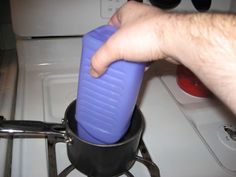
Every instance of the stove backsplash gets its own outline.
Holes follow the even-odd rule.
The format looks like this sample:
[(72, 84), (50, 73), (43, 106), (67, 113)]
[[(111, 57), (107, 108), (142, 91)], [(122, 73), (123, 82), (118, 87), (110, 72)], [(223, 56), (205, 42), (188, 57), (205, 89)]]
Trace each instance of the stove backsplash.
[[(19, 36), (25, 37), (42, 36), (67, 36), (82, 35), (91, 30), (103, 24), (106, 24), (113, 13), (123, 4), (128, 0), (102, 0), (98, 1), (90, 0), (79, 0), (75, 1), (61, 0), (62, 1), (53, 0), (49, 1), (45, 0), (38, 1), (32, 0), (11, 0), (11, 9), (14, 32)], [(219, 11), (235, 11), (236, 3), (232, 0), (212, 0), (211, 6), (210, 10)], [(190, 0), (182, 0), (180, 4), (172, 10), (183, 11), (197, 11)], [(151, 4), (149, 0), (143, 0), (144, 4), (145, 3)]]

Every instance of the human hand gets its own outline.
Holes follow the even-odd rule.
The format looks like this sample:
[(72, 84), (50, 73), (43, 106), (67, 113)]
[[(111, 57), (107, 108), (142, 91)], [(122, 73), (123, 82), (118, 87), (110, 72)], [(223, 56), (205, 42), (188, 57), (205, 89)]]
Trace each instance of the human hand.
[(94, 55), (91, 62), (91, 75), (97, 77), (101, 75), (112, 62), (121, 59), (132, 61), (152, 61), (163, 58), (175, 63), (180, 63), (188, 68), (216, 95), (236, 114), (236, 94), (232, 94), (236, 89), (236, 52), (236, 44), (235, 25), (236, 14), (210, 13), (181, 13), (165, 12), (154, 7), (133, 1), (129, 1), (116, 12), (108, 23), (117, 27), (118, 29)]
[(166, 13), (152, 6), (139, 3), (134, 1), (130, 1), (123, 6), (114, 14), (110, 20), (109, 24), (114, 26), (118, 28), (118, 31), (108, 39), (105, 43), (95, 54), (92, 58), (91, 65), (91, 70), (90, 74), (95, 77), (97, 77), (101, 75), (111, 63), (117, 60), (122, 59), (139, 62), (144, 61), (152, 61), (158, 59), (163, 58), (168, 56), (163, 49), (164, 41), (164, 29), (165, 29), (163, 21), (166, 17)]

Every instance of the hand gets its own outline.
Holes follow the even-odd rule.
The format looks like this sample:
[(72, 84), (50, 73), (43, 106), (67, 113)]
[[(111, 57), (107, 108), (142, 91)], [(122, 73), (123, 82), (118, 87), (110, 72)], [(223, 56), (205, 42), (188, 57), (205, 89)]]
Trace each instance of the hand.
[[(91, 64), (91, 75), (95, 77), (100, 76), (106, 69), (110, 64), (116, 60), (123, 59), (131, 61), (151, 61), (162, 58), (167, 57), (163, 49), (164, 42), (163, 37), (163, 29), (164, 31), (162, 20), (166, 13), (152, 6), (139, 3), (134, 1), (130, 1), (123, 6), (114, 14), (110, 20), (109, 24), (117, 27), (118, 31), (108, 39), (105, 43), (95, 54), (92, 59)], [(157, 26), (160, 26), (161, 28), (157, 30)]]
[(236, 88), (236, 39), (235, 26), (236, 14), (212, 13), (173, 13), (161, 11), (157, 8), (132, 1), (129, 1), (116, 12), (108, 23), (117, 27), (118, 31), (110, 37), (100, 49), (94, 55), (91, 62), (91, 75), (97, 77), (101, 75), (112, 62), (121, 59), (133, 61), (151, 61), (163, 58), (169, 58), (166, 60), (176, 63), (180, 63), (188, 68), (216, 95), (236, 114), (236, 96), (235, 92)]

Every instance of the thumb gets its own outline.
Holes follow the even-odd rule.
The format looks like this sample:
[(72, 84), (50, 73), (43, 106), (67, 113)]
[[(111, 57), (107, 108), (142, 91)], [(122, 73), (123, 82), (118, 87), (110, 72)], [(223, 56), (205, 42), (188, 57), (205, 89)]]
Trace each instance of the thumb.
[(116, 36), (116, 33), (115, 33), (99, 48), (92, 58), (91, 61), (90, 75), (94, 77), (98, 77), (104, 73), (109, 65), (113, 62), (119, 59), (120, 57), (117, 46)]

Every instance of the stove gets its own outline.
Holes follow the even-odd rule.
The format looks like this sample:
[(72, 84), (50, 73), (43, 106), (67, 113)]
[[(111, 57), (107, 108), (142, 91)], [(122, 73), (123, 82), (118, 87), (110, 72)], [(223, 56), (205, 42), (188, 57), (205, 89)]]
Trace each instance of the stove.
[[(235, 131), (236, 121), (235, 117), (216, 97), (206, 98), (199, 98), (188, 94), (179, 88), (176, 82), (176, 66), (164, 61), (156, 61), (145, 74), (137, 103), (144, 115), (146, 126), (140, 146), (139, 155), (148, 161), (154, 169), (154, 176), (151, 169), (141, 163), (135, 162), (134, 166), (124, 176), (144, 177), (149, 176), (174, 177), (231, 177), (236, 176), (236, 142), (231, 131)], [(17, 36), (17, 51), (19, 67), (15, 116), (15, 120), (33, 120), (60, 123), (67, 107), (76, 97), (79, 68), (82, 44), (82, 34), (100, 25), (105, 24), (112, 13), (126, 1), (124, 0), (106, 0), (94, 1), (90, 0), (66, 1), (57, 1), (11, 0), (11, 7), (14, 32)], [(53, 168), (55, 175), (72, 177), (85, 175), (72, 167), (66, 153), (66, 145), (62, 143), (55, 143), (55, 151), (48, 150), (48, 141), (44, 139), (27, 139), (14, 139), (13, 144), (11, 177), (43, 177), (52, 176), (50, 172)], [(223, 2), (219, 0), (212, 0), (212, 6), (210, 10), (232, 11), (235, 4), (229, 0)], [(190, 0), (183, 0), (174, 10), (195, 10)], [(51, 162), (50, 153), (55, 154), (55, 158)], [(152, 3), (146, 0), (145, 3)]]

